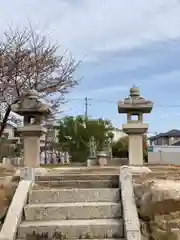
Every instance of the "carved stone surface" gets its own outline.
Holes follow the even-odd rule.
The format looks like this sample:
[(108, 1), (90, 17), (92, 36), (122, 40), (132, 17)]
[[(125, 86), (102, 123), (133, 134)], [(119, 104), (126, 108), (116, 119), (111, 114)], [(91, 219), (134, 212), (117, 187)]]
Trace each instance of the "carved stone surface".
[(139, 111), (143, 113), (150, 113), (153, 107), (153, 102), (148, 100), (147, 100), (140, 95), (140, 89), (134, 86), (134, 87), (130, 89), (130, 92), (129, 96), (122, 101), (120, 101), (118, 105), (118, 109), (119, 113), (128, 113), (130, 111)]
[(37, 113), (41, 114), (46, 115), (50, 114), (50, 109), (48, 105), (42, 102), (39, 96), (37, 91), (33, 90), (30, 90), (23, 98), (18, 101), (18, 103), (14, 104), (11, 106), (11, 110), (16, 113), (23, 116), (28, 115), (31, 113)]

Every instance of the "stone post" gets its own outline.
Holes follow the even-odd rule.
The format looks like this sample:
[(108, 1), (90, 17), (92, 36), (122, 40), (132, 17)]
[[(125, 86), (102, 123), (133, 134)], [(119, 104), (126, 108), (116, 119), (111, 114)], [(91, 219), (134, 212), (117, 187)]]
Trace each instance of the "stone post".
[(18, 129), (19, 133), (20, 133), (24, 143), (24, 166), (27, 166), (32, 168), (36, 168), (40, 166), (40, 138), (45, 131), (41, 126), (37, 126), (33, 125), (31, 126), (23, 127)]
[(24, 150), (24, 165), (23, 178), (27, 180), (31, 180), (34, 181), (35, 179), (35, 168), (39, 167), (40, 165), (40, 139), (41, 135), (45, 133), (45, 129), (41, 126), (41, 120), (46, 116), (50, 114), (50, 110), (48, 106), (40, 101), (39, 97), (37, 92), (32, 90), (27, 93), (27, 95), (16, 104), (12, 105), (12, 111), (24, 117), (24, 126), (17, 129), (23, 140)]
[[(127, 114), (127, 123), (122, 126), (124, 132), (128, 134), (129, 136), (129, 165), (143, 165), (144, 161), (143, 158), (143, 139), (144, 135), (148, 129), (148, 124), (143, 123), (143, 114), (146, 113), (150, 113), (153, 107), (153, 103), (150, 101), (145, 100), (144, 98), (140, 96), (140, 90), (136, 87), (134, 85), (134, 87), (130, 89), (130, 94), (124, 101), (120, 101), (118, 105), (118, 110), (120, 114), (124, 114), (123, 113)], [(136, 116), (136, 119), (133, 119), (134, 116)]]

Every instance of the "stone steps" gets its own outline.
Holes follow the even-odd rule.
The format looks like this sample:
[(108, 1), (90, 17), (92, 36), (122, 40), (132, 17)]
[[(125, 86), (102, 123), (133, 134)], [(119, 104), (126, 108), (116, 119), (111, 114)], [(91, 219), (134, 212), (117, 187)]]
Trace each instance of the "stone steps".
[(78, 219), (99, 219), (120, 218), (121, 216), (121, 205), (120, 203), (106, 202), (99, 202), (101, 203), (95, 202), (80, 202), (76, 203), (62, 203), (34, 204), (26, 205), (25, 210), (24, 208), (25, 215), (25, 219), (28, 221), (34, 221), (38, 220), (42, 221), (53, 220), (57, 220)]
[(119, 185), (118, 181), (113, 181), (109, 179), (110, 180), (61, 180), (57, 180), (41, 181), (37, 181), (37, 188), (39, 187), (64, 188), (117, 188)]
[(59, 234), (65, 239), (77, 239), (88, 238), (86, 239), (93, 238), (106, 238), (104, 239), (111, 238), (120, 238), (124, 236), (123, 231), (123, 223), (121, 219), (89, 219), (87, 220), (83, 219), (79, 220), (75, 219), (77, 220), (64, 220), (58, 221), (60, 220), (42, 221), (25, 221), (21, 223), (18, 229), (17, 238), (26, 238), (27, 233), (28, 234), (32, 234), (34, 232), (37, 234), (41, 234), (46, 233), (49, 235), (54, 233)]
[(28, 203), (24, 208), (24, 219), (18, 228), (17, 239), (25, 239), (27, 234), (31, 234), (35, 233), (39, 235), (48, 234), (49, 239), (52, 239), (53, 234), (60, 234), (62, 239), (117, 239), (122, 240), (124, 236), (121, 206), (121, 199), (119, 185), (119, 179), (118, 175), (102, 174), (83, 174), (81, 171), (81, 174), (63, 174), (47, 176), (40, 176), (36, 177), (36, 183), (29, 194)]
[(41, 204), (46, 203), (65, 203), (86, 202), (119, 202), (120, 200), (120, 190), (117, 188), (88, 188), (90, 189), (82, 188), (72, 188), (70, 189), (46, 189), (32, 190), (29, 195), (29, 199), (28, 200), (30, 204), (41, 203)]

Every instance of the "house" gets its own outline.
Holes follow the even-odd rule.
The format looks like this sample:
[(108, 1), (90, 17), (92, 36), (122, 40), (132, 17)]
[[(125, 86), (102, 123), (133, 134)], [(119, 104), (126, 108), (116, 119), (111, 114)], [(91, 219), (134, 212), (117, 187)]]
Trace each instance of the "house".
[[(150, 137), (149, 140), (151, 146), (179, 146), (180, 144), (180, 130), (174, 129), (171, 130), (167, 132), (158, 134), (158, 135)], [(179, 145), (177, 145), (178, 143), (179, 141)]]
[(16, 137), (16, 128), (13, 124), (9, 123), (7, 123), (2, 135), (3, 136), (9, 139), (12, 139)]
[[(41, 136), (40, 141), (40, 146), (43, 147), (44, 147), (50, 144), (56, 142), (57, 144), (58, 140), (58, 130), (54, 127), (51, 126), (53, 125), (47, 125), (47, 124), (44, 126), (47, 130), (47, 132)], [(16, 141), (20, 140), (19, 135), (17, 132), (17, 128), (12, 124), (11, 123), (7, 123), (2, 135), (2, 136), (7, 138), (10, 142), (18, 142)]]

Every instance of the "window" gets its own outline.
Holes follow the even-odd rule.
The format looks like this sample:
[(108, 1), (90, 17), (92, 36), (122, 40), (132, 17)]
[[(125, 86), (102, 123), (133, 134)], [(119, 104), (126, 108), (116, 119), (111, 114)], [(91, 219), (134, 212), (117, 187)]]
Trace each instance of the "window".
[(9, 133), (6, 132), (5, 134), (4, 132), (2, 136), (6, 138), (10, 137), (9, 136)]

